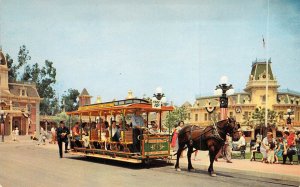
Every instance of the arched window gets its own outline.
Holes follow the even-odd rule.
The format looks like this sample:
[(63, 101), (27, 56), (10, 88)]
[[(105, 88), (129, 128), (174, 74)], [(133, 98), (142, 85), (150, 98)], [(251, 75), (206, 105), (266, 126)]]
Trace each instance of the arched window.
[(31, 104), (27, 104), (27, 108), (28, 112), (31, 112), (32, 105)]

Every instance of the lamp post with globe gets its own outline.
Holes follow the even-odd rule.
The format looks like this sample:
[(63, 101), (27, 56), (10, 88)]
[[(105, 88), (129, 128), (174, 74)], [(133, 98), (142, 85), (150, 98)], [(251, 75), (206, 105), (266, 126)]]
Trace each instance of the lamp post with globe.
[(292, 124), (293, 111), (289, 108), (288, 110), (287, 108), (287, 119), (286, 124), (287, 122), (287, 128), (290, 129)]
[(161, 108), (162, 104), (165, 103), (166, 103), (166, 98), (163, 92), (161, 87), (157, 87), (155, 93), (154, 95), (153, 93), (152, 103), (152, 107), (155, 108)]
[(2, 110), (0, 110), (0, 120), (1, 128), (2, 142), (4, 142), (4, 138), (5, 124), (6, 115), (4, 111)]
[(227, 118), (228, 101), (228, 97), (226, 96), (234, 94), (234, 90), (232, 84), (228, 84), (228, 80), (227, 76), (222, 76), (220, 80), (220, 84), (216, 86), (216, 89), (214, 91), (214, 95), (220, 96), (220, 104), (221, 120), (223, 120)]
[[(154, 95), (153, 93), (152, 104), (152, 108), (162, 109), (161, 108), (161, 107), (165, 102), (166, 104), (166, 98), (163, 92), (161, 87), (157, 87), (155, 93)], [(159, 116), (159, 128), (161, 132), (161, 119), (162, 115), (160, 111)]]

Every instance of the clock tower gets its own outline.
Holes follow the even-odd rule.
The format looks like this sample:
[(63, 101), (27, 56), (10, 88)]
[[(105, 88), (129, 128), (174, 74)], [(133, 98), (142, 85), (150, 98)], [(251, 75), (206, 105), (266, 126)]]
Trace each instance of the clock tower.
[(271, 59), (269, 59), (268, 64), (268, 76), (266, 73), (266, 60), (262, 59), (260, 60), (256, 59), (252, 64), (252, 68), (250, 76), (245, 89), (244, 90), (249, 93), (250, 93), (251, 99), (251, 103), (256, 103), (258, 107), (260, 106), (264, 108), (265, 108), (266, 100), (266, 83), (268, 79), (268, 104), (267, 108), (271, 109), (274, 104), (277, 104), (277, 98), (276, 98), (279, 85), (278, 84), (276, 79), (273, 74), (271, 66)]

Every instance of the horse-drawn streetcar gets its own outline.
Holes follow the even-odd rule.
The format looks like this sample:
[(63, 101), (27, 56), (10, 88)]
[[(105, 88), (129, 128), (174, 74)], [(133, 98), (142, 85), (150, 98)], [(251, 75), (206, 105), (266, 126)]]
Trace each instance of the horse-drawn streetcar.
[[(125, 99), (127, 100), (122, 100), (82, 106), (76, 111), (66, 113), (70, 116), (70, 121), (74, 122), (74, 116), (78, 116), (80, 122), (72, 128), (71, 154), (91, 157), (95, 157), (134, 163), (140, 163), (149, 161), (152, 159), (163, 159), (167, 160), (170, 154), (170, 146), (169, 141), (170, 129), (163, 129), (162, 120), (164, 113), (174, 110), (172, 106), (163, 106), (155, 108), (148, 101), (141, 99)], [(149, 118), (156, 119), (151, 121), (157, 121), (158, 124), (154, 123), (149, 125)]]

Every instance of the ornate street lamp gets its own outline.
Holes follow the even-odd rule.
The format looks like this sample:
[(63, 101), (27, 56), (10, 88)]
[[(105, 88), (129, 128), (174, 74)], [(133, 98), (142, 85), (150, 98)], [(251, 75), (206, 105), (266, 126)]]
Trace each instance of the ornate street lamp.
[(163, 94), (162, 89), (161, 87), (157, 87), (154, 95), (153, 95), (157, 100), (161, 100), (164, 96), (164, 92)]
[(0, 110), (0, 116), (1, 130), (2, 138), (2, 142), (4, 142), (4, 137), (5, 125), (5, 121), (6, 115), (4, 111), (2, 110)]
[(287, 126), (289, 129), (292, 123), (293, 111), (291, 109), (287, 109)]
[(155, 93), (154, 95), (153, 93), (152, 103), (152, 107), (155, 108), (161, 108), (162, 104), (165, 103), (166, 103), (166, 98), (163, 92), (161, 87), (157, 87)]
[(214, 91), (214, 95), (220, 96), (220, 104), (221, 116), (221, 120), (226, 119), (227, 117), (228, 100), (227, 95), (231, 95), (234, 94), (234, 90), (232, 85), (230, 84), (228, 84), (228, 78), (226, 76), (222, 76), (220, 80), (220, 84), (216, 86), (216, 89)]
[[(161, 87), (157, 87), (156, 90), (155, 94), (153, 95), (152, 102), (152, 108), (156, 108), (160, 109), (163, 103), (166, 103), (166, 98), (163, 92)], [(162, 116), (160, 111), (159, 116), (159, 125), (160, 133), (162, 129), (161, 128), (161, 120), (162, 122), (161, 118)]]

